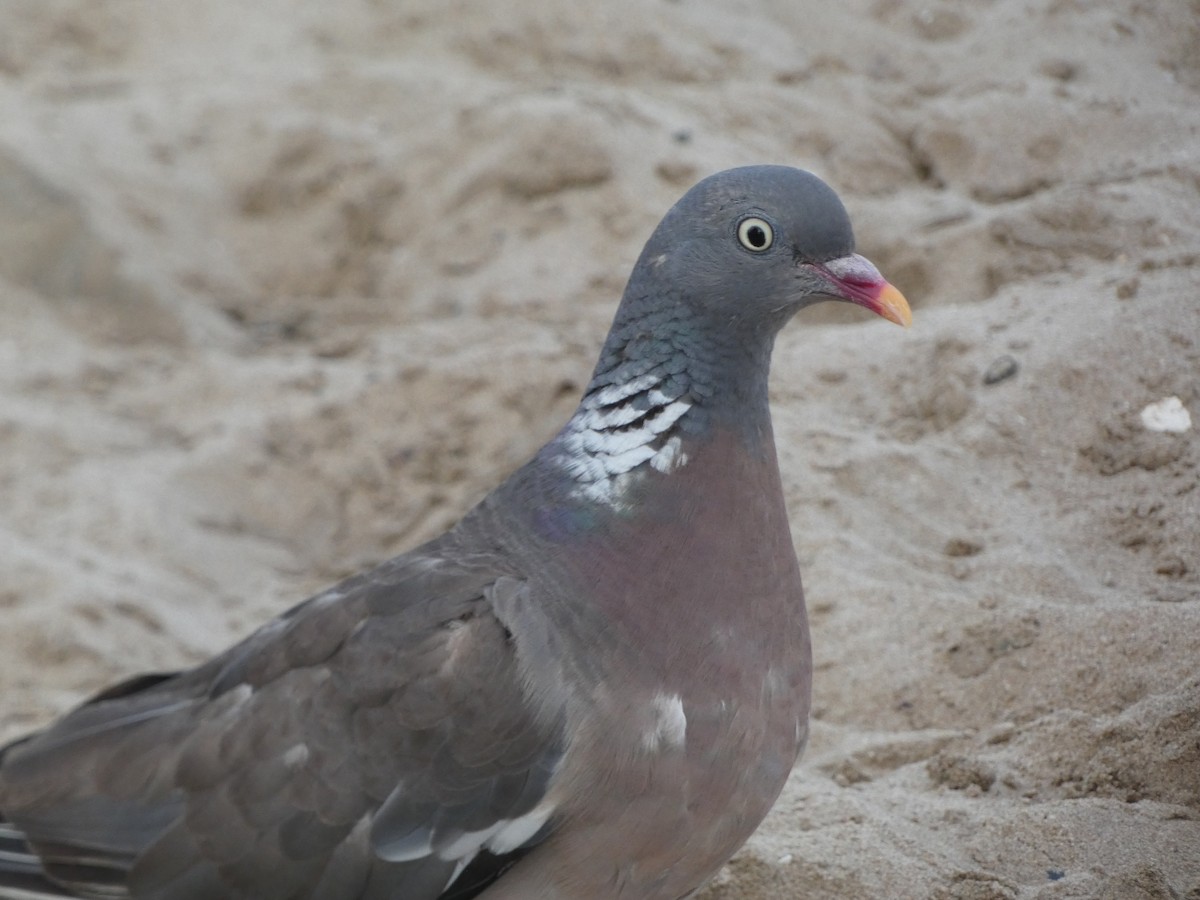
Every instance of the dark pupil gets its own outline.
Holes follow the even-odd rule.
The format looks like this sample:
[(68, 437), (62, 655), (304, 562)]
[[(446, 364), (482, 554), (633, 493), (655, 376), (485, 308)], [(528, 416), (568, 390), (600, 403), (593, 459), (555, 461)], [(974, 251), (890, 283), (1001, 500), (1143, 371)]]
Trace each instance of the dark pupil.
[(766, 242), (766, 235), (761, 226), (754, 225), (750, 227), (747, 232), (747, 238), (749, 242), (753, 247), (758, 248), (765, 246)]

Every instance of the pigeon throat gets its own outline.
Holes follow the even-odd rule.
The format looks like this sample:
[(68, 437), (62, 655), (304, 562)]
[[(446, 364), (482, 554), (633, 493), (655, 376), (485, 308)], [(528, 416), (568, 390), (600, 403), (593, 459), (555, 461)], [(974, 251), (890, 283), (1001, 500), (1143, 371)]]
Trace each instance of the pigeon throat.
[(683, 467), (689, 461), (685, 447), (686, 419), (696, 408), (696, 399), (671, 377), (660, 378), (658, 373), (646, 373), (625, 383), (608, 385), (586, 395), (577, 411), (557, 438), (553, 460), (573, 481), (572, 493), (577, 497), (616, 506), (633, 482), (648, 470), (666, 474)]
[[(749, 359), (746, 353), (715, 353), (710, 341), (701, 346), (679, 333), (667, 336), (642, 332), (628, 341), (607, 347), (576, 412), (548, 448), (551, 461), (569, 477), (573, 497), (618, 509), (627, 507), (633, 490), (651, 477), (673, 474), (687, 466), (692, 449), (707, 439), (715, 425), (736, 417), (744, 426), (764, 417), (768, 419), (765, 359)], [(762, 430), (751, 426), (750, 431), (761, 435)], [(730, 385), (741, 389), (730, 393)]]

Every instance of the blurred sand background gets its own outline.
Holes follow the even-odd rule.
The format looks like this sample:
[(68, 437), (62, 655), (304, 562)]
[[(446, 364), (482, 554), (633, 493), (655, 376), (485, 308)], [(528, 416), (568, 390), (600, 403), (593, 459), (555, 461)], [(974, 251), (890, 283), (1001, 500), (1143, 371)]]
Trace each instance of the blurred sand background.
[[(0, 738), (35, 727), (114, 678), (197, 662), (313, 590), (437, 533), (536, 448), (574, 407), (639, 247), (668, 206), (696, 179), (730, 165), (776, 161), (808, 167), (836, 185), (854, 217), (860, 247), (913, 302), (916, 324), (907, 333), (854, 309), (810, 309), (780, 337), (772, 381), (779, 451), (815, 632), (814, 738), (775, 813), (702, 898), (1200, 899), (1200, 4), (1192, 0), (737, 2), (666, 0), (596, 4), (275, 0), (1, 0), (0, 31)], [(1180, 432), (1145, 427), (1143, 408), (1176, 396), (1194, 423)]]

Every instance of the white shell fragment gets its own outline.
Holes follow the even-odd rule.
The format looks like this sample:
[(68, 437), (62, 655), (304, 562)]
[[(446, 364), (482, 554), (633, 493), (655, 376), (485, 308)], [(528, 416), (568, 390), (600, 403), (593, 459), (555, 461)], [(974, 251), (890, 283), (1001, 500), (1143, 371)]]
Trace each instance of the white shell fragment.
[(1163, 399), (1148, 405), (1141, 410), (1140, 417), (1145, 428), (1152, 431), (1161, 432), (1182, 433), (1188, 431), (1192, 426), (1192, 420), (1189, 412), (1178, 396), (1169, 396)]

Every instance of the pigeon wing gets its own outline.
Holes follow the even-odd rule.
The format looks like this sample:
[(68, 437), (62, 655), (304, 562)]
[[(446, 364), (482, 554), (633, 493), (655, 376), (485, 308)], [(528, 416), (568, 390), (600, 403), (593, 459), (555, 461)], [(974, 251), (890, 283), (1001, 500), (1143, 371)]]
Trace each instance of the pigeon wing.
[[(41, 733), (10, 746), (0, 758), (0, 809), (24, 834), (51, 879), (89, 897), (188, 898), (438, 898), (467, 869), (465, 880), (494, 878), (506, 863), (543, 838), (552, 820), (545, 792), (562, 753), (562, 717), (534, 705), (520, 672), (519, 651), (492, 602), (498, 582), (510, 593), (519, 581), (480, 562), (452, 562), (428, 550), (403, 556), (309, 599), (204, 666), (171, 676), (144, 676), (108, 690)], [(473, 897), (472, 885), (457, 884), (455, 896)]]

